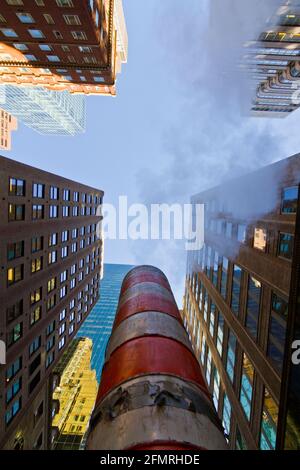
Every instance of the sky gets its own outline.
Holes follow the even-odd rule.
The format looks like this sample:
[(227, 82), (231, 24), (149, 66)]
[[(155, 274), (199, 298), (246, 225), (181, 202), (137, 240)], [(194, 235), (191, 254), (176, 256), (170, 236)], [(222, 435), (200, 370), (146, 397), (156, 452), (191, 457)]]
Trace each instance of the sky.
[[(5, 156), (104, 190), (106, 203), (117, 204), (119, 195), (127, 195), (129, 203), (187, 203), (192, 195), (233, 177), (299, 152), (299, 110), (284, 120), (250, 118), (247, 112), (251, 96), (249, 84), (237, 70), (241, 44), (246, 40), (255, 39), (266, 18), (276, 10), (279, 0), (169, 0), (123, 0), (129, 39), (129, 56), (117, 83), (117, 98), (88, 96), (86, 133), (71, 137), (42, 136), (19, 123), (19, 130), (13, 134), (13, 148), (11, 152), (2, 152)], [(183, 241), (153, 241), (107, 240), (105, 244), (105, 263), (151, 264), (163, 269), (170, 281), (180, 307), (183, 295), (186, 257)]]

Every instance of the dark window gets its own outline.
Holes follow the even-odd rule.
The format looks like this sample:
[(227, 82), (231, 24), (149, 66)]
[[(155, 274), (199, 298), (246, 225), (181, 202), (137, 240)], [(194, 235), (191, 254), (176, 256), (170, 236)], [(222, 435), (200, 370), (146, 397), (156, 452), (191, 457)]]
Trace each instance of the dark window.
[(6, 392), (6, 403), (8, 404), (18, 393), (21, 389), (22, 385), (22, 377), (20, 377), (9, 387), (8, 388)]
[(23, 301), (22, 299), (20, 300), (11, 306), (7, 308), (6, 312), (7, 314), (7, 323), (9, 324), (23, 314)]
[(35, 220), (43, 219), (44, 217), (44, 206), (39, 204), (38, 205), (34, 204), (33, 206), (32, 204), (32, 219)]
[(16, 361), (9, 366), (6, 372), (6, 380), (7, 384), (12, 378), (16, 376), (17, 373), (21, 370), (22, 366), (22, 357), (20, 356)]
[(41, 336), (35, 338), (33, 342), (30, 344), (29, 349), (29, 355), (31, 356), (40, 348), (41, 344)]
[(33, 360), (29, 366), (29, 376), (33, 374), (36, 369), (40, 366), (41, 362), (41, 354), (37, 354), (39, 355)]
[(14, 178), (9, 178), (9, 195), (20, 196), (25, 196), (25, 180)]
[(228, 341), (227, 360), (226, 369), (231, 382), (233, 382), (234, 378), (235, 365), (236, 351), (236, 345), (237, 341), (235, 336), (230, 330)]
[(223, 257), (222, 267), (221, 280), (221, 295), (222, 295), (225, 300), (226, 298), (227, 287), (228, 269), (228, 259), (225, 257)]
[(29, 394), (33, 393), (32, 392), (38, 384), (40, 381), (40, 372), (37, 373), (37, 374), (30, 383), (29, 386)]
[(232, 311), (238, 316), (239, 313), (240, 297), (241, 282), (242, 272), (241, 268), (234, 264), (233, 269), (233, 279), (232, 288), (231, 307)]
[(25, 205), (11, 204), (9, 204), (8, 207), (8, 218), (9, 222), (14, 221), (21, 221), (25, 219)]
[(9, 424), (20, 410), (22, 406), (22, 402), (21, 397), (15, 401), (5, 415), (5, 421), (7, 425)]
[(31, 241), (31, 252), (34, 253), (35, 253), (42, 250), (43, 248), (43, 237), (41, 236), (39, 237), (33, 237)]
[(7, 337), (7, 343), (8, 347), (9, 347), (14, 344), (22, 337), (23, 323), (21, 322), (17, 324), (8, 332)]
[(255, 277), (250, 276), (248, 284), (247, 310), (246, 319), (246, 327), (255, 340), (257, 339), (258, 327), (260, 307), (261, 293), (261, 283), (254, 278)]
[(285, 214), (290, 213), (296, 213), (297, 209), (298, 199), (298, 188), (299, 187), (295, 186), (294, 187), (290, 187), (283, 189), (282, 197), (282, 201), (281, 212)]
[(291, 234), (284, 233), (280, 233), (279, 236), (278, 256), (288, 259), (292, 259), (293, 254), (294, 240), (294, 236)]
[(271, 361), (277, 369), (277, 370), (281, 372), (283, 363), (285, 345), (286, 331), (286, 327), (288, 312), (288, 305), (286, 301), (277, 295), (273, 293), (272, 295), (271, 308), (271, 314), (269, 330), (268, 347), (267, 353)]
[(244, 243), (245, 243), (246, 239), (246, 225), (242, 224), (239, 224), (238, 226), (238, 230), (237, 237), (239, 242)]
[(24, 256), (24, 241), (19, 241), (21, 242), (9, 243), (7, 246), (7, 257), (8, 261), (10, 261), (20, 257)]

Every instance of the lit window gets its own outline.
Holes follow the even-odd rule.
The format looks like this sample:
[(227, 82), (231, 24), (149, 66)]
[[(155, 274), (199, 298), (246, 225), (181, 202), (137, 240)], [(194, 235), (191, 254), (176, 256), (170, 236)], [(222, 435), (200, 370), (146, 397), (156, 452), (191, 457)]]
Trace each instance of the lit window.
[(255, 228), (254, 231), (254, 237), (253, 244), (254, 248), (258, 249), (264, 252), (266, 251), (267, 237), (267, 230), (265, 229), (259, 228)]
[(7, 282), (9, 286), (18, 282), (22, 280), (23, 278), (23, 265), (20, 265), (13, 268), (9, 268), (7, 271)]

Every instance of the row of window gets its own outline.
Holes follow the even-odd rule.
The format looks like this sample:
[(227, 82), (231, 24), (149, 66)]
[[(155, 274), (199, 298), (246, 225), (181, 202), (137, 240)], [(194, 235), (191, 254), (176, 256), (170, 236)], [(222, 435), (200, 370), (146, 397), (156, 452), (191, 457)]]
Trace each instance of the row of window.
[[(62, 206), (61, 211), (61, 217), (65, 218), (69, 217), (88, 216), (97, 216), (97, 210), (96, 206), (72, 206)], [(8, 203), (8, 222), (25, 221), (25, 204), (14, 204)], [(33, 204), (31, 212), (31, 220), (41, 220), (45, 219), (45, 206), (42, 204)], [(59, 218), (60, 214), (59, 207), (58, 205), (50, 205), (48, 215), (50, 219)]]
[[(247, 295), (246, 304), (245, 327), (254, 340), (258, 339), (262, 292), (263, 286), (256, 278), (251, 275), (248, 276), (237, 264), (232, 264), (232, 275), (230, 303), (230, 307), (235, 316), (240, 319), (242, 314), (240, 304), (243, 276), (247, 276)], [(288, 302), (276, 293), (272, 292), (271, 299), (269, 329), (267, 351), (267, 355), (275, 368), (280, 372), (282, 370), (286, 330), (288, 311)], [(229, 278), (229, 260), (224, 256), (220, 261), (218, 255), (214, 258), (218, 260), (213, 266), (211, 270), (206, 268), (206, 273), (210, 278), (215, 286), (220, 292), (225, 301), (227, 301)], [(206, 289), (202, 285), (194, 275), (192, 282), (192, 289), (195, 294), (196, 301), (199, 305), (200, 311), (204, 310), (204, 318), (205, 318), (208, 306), (208, 297)], [(219, 285), (217, 280), (218, 272), (220, 272), (220, 280)], [(214, 305), (212, 301), (210, 305)]]
[[(282, 189), (281, 202), (281, 214), (287, 214), (296, 213), (298, 204), (299, 188), (298, 186), (291, 186)], [(214, 199), (212, 199), (205, 204), (206, 211), (211, 213), (222, 212), (230, 212), (230, 208), (226, 206), (226, 202), (222, 201), (221, 203)]]
[[(201, 328), (201, 323), (191, 306), (188, 296), (187, 297), (185, 326), (190, 332), (190, 339), (193, 334), (195, 340), (197, 349), (200, 353), (199, 359), (203, 367), (208, 386), (212, 387), (214, 404), (217, 412), (219, 408), (220, 391), (222, 387), (219, 373), (212, 359), (212, 354), (208, 345), (204, 332)], [(265, 393), (261, 420), (260, 443), (260, 448), (267, 450), (274, 449), (276, 444), (277, 421), (278, 415), (278, 407), (266, 388)], [(242, 361), (241, 378), (238, 393), (239, 401), (247, 419), (250, 423), (251, 418), (253, 399), (253, 390), (255, 370), (251, 362), (245, 353), (242, 354)], [(208, 310), (208, 304), (204, 305), (203, 318), (207, 324), (209, 332), (215, 344), (220, 357), (223, 358), (225, 353), (223, 344), (224, 340), (224, 317), (221, 312), (216, 312), (216, 308), (213, 302)], [(234, 384), (237, 348), (237, 339), (231, 330), (229, 330), (225, 361), (226, 361), (226, 371), (231, 382)], [(222, 414), (223, 426), (228, 437), (231, 433), (231, 404), (226, 394), (224, 394)], [(236, 448), (241, 449), (245, 449), (245, 443), (238, 429), (237, 436)]]
[[(244, 224), (237, 224), (236, 228), (232, 222), (219, 219), (211, 219), (209, 225), (209, 229), (219, 235), (225, 235), (225, 237), (230, 239), (235, 238), (239, 243), (247, 243), (247, 226)], [(294, 236), (289, 233), (279, 233), (277, 255), (284, 258), (291, 259), (293, 254), (293, 250)], [(263, 252), (267, 251), (268, 233), (265, 228), (253, 227), (253, 240), (252, 244), (253, 248), (257, 249)]]
[[(93, 204), (101, 204), (101, 197), (99, 196), (82, 192), (80, 197), (79, 191), (72, 191), (69, 189), (61, 189), (56, 186), (49, 186), (49, 198), (52, 200), (59, 200), (60, 198), (64, 201), (69, 201), (78, 202), (81, 200), (82, 203)], [(9, 180), (8, 194), (14, 196), (19, 196), (26, 197), (26, 180), (10, 177)], [(44, 199), (46, 191), (45, 192), (46, 185), (42, 183), (32, 183), (32, 190), (31, 194), (33, 198), (37, 198)]]
[[(96, 224), (92, 224), (87, 226), (83, 226), (79, 228), (75, 228), (71, 230), (65, 230), (60, 233), (60, 237), (61, 243), (67, 243), (70, 239), (73, 241), (71, 247), (71, 251), (74, 252), (74, 248), (78, 244), (74, 245), (74, 240), (77, 240), (79, 236), (82, 237), (88, 234), (92, 234), (84, 241), (87, 243), (81, 243), (82, 239), (79, 243), (80, 247), (88, 246), (96, 241), (97, 237), (95, 232), (96, 230)], [(7, 261), (12, 261), (12, 260), (20, 258), (24, 256), (25, 242), (23, 241), (8, 243), (7, 248)], [(43, 250), (44, 246), (44, 236), (40, 236), (31, 238), (31, 253), (33, 254)], [(48, 248), (54, 247), (58, 244), (59, 240), (59, 234), (56, 232), (49, 235), (48, 240)], [(97, 249), (97, 253), (99, 253), (99, 246)]]
[[(8, 268), (7, 271), (7, 285), (10, 286), (16, 284), (24, 279), (24, 263), (16, 266)], [(86, 266), (85, 271), (85, 275), (89, 274), (90, 271), (94, 271), (96, 267), (100, 262), (99, 254), (98, 256), (95, 250), (92, 255), (87, 255), (87, 259), (90, 261), (86, 261), (86, 265), (91, 261), (91, 266)], [(40, 256), (31, 260), (30, 273), (34, 274), (41, 271), (43, 269), (44, 261), (44, 257)], [(69, 256), (76, 253), (78, 250), (79, 252), (77, 242), (70, 247), (66, 246), (62, 247), (60, 254), (61, 259), (65, 259)], [(52, 265), (58, 261), (58, 250), (54, 250), (48, 253), (48, 265)], [(79, 244), (79, 249), (85, 249), (85, 240), (81, 240)], [(83, 279), (83, 274), (81, 276)], [(80, 261), (80, 265), (82, 264)]]

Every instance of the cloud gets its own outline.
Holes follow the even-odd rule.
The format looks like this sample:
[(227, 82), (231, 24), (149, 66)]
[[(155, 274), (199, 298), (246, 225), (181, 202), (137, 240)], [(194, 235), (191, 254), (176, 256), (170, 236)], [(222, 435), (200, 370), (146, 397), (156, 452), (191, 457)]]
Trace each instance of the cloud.
[[(287, 152), (290, 147), (287, 141), (291, 132), (287, 119), (279, 122), (269, 119), (250, 118), (247, 112), (250, 107), (251, 91), (247, 77), (238, 70), (244, 41), (255, 39), (263, 28), (267, 19), (272, 16), (281, 2), (274, 0), (214, 0), (210, 2), (166, 0), (158, 13), (156, 34), (160, 48), (160, 58), (170, 78), (170, 85), (177, 92), (174, 98), (179, 104), (177, 115), (170, 117), (170, 122), (162, 133), (161, 143), (164, 160), (160, 168), (149, 171), (140, 170), (137, 174), (141, 203), (188, 202), (191, 196), (227, 180), (288, 156)], [(178, 301), (181, 296), (179, 285), (184, 286), (185, 263), (186, 254), (181, 243), (151, 242), (148, 257), (166, 272), (176, 290)], [(145, 248), (136, 251), (136, 260), (145, 259)]]

